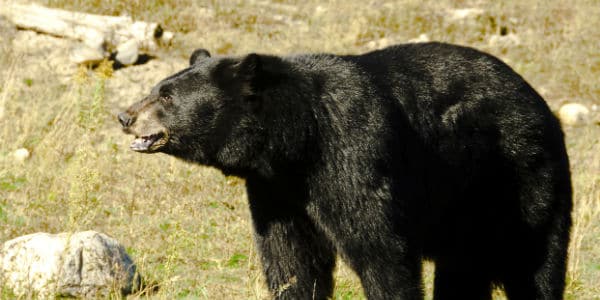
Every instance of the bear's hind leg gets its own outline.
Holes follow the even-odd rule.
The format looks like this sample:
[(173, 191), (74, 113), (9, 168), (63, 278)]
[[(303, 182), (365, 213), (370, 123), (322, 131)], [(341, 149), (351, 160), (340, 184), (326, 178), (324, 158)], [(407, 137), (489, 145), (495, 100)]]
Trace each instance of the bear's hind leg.
[(510, 271), (506, 271), (503, 280), (502, 280), (507, 298), (511, 300), (528, 299), (554, 299), (556, 300), (563, 299), (563, 295), (565, 282), (566, 262), (568, 243), (568, 226), (555, 226), (555, 231), (546, 237), (532, 238), (536, 245), (530, 245), (524, 246), (531, 251), (521, 251), (525, 254), (513, 266)]
[(460, 264), (461, 259), (448, 263), (438, 260), (435, 264), (434, 293), (433, 300), (450, 300), (454, 299), (477, 300), (484, 300), (491, 299), (491, 280), (483, 272), (479, 272), (477, 269), (466, 264)]
[(529, 273), (530, 274), (514, 274), (510, 278), (506, 278), (503, 282), (504, 290), (506, 295), (508, 299), (512, 300), (527, 299), (542, 299), (536, 291), (536, 286), (533, 274)]

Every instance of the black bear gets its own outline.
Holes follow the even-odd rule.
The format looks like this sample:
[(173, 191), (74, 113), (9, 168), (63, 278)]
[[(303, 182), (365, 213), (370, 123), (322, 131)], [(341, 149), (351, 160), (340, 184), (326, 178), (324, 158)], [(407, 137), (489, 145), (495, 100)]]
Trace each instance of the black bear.
[(361, 55), (306, 54), (286, 57), (252, 54), (241, 57), (213, 57), (201, 48), (192, 54), (189, 67), (159, 82), (147, 97), (117, 116), (125, 132), (136, 136), (130, 147), (137, 152), (161, 152), (245, 178), (256, 241), (270, 292), (277, 299), (326, 299), (332, 295), (332, 273), (338, 253), (358, 275), (368, 299), (422, 299), (422, 259), (435, 262), (434, 299), (490, 299), (492, 286), (502, 286), (509, 299), (561, 299), (564, 288), (572, 202), (569, 164), (561, 127), (540, 95), (513, 70), (493, 56), (469, 48), (440, 43), (399, 45)]

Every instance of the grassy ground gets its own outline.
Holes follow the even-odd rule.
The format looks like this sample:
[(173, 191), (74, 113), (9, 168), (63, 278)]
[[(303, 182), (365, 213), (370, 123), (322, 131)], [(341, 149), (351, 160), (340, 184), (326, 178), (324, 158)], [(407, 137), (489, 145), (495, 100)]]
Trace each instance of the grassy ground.
[[(41, 66), (33, 53), (35, 48), (16, 48), (9, 41), (0, 39), (0, 109), (5, 113), (0, 119), (0, 241), (39, 231), (52, 232), (93, 229), (107, 233), (125, 244), (148, 282), (161, 287), (149, 297), (159, 299), (262, 299), (268, 297), (251, 236), (251, 227), (242, 179), (222, 176), (217, 170), (186, 164), (164, 155), (141, 155), (128, 150), (129, 137), (122, 135), (113, 114), (143, 96), (122, 92), (149, 87), (167, 73), (136, 67), (111, 72), (109, 67), (91, 71), (82, 69), (65, 78), (55, 74), (55, 69)], [(173, 45), (164, 49), (158, 59), (172, 66), (183, 66), (191, 50), (200, 46), (223, 55), (259, 52), (280, 54), (306, 52), (360, 53), (388, 44), (407, 41), (425, 33), (430, 39), (473, 46), (495, 54), (507, 62), (543, 94), (554, 110), (566, 101), (600, 105), (600, 5), (597, 0), (555, 1), (479, 1), (473, 0), (437, 1), (329, 1), (195, 1), (189, 0), (135, 1), (84, 1), (46, 0), (45, 5), (108, 14), (128, 13), (138, 19), (161, 22), (167, 29), (178, 32)], [(600, 299), (600, 126), (590, 125), (565, 129), (573, 173), (575, 205), (566, 299)], [(336, 274), (336, 299), (361, 299), (362, 295), (359, 282), (349, 269), (341, 263)], [(448, 8), (482, 7), (486, 12), (470, 21), (450, 20)], [(32, 157), (23, 163), (15, 162), (12, 152), (22, 146), (31, 151)], [(150, 79), (123, 81), (123, 74), (146, 72)], [(519, 43), (489, 41), (499, 34), (518, 37)], [(431, 266), (427, 265), (425, 276), (429, 294), (431, 289)], [(10, 298), (10, 292), (0, 286), (0, 298)]]

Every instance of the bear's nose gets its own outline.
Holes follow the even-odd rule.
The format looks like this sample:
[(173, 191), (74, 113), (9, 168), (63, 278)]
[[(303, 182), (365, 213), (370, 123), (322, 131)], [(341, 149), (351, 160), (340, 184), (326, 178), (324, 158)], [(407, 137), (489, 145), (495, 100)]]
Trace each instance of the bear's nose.
[(132, 122), (132, 118), (129, 114), (125, 112), (122, 112), (118, 114), (118, 119), (122, 126), (125, 127), (125, 128), (130, 126)]

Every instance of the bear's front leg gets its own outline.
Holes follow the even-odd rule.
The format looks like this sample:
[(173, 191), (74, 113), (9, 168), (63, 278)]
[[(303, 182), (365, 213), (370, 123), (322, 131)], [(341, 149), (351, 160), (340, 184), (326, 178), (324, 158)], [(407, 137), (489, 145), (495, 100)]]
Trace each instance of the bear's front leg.
[[(393, 202), (393, 189), (384, 183), (380, 186), (355, 184), (359, 189), (352, 189), (349, 183), (347, 188), (333, 188), (329, 184), (315, 185), (318, 189), (311, 193), (318, 196), (307, 207), (308, 213), (323, 229), (331, 239), (342, 258), (356, 273), (360, 279), (365, 295), (369, 299), (394, 299), (417, 300), (423, 299), (421, 276), (422, 267), (420, 249), (416, 234), (415, 222), (406, 217), (407, 207)], [(329, 179), (320, 181), (327, 183), (334, 181)]]
[[(333, 269), (335, 265), (335, 250), (332, 244), (324, 235), (309, 219), (301, 204), (293, 199), (302, 193), (285, 188), (285, 184), (268, 184), (263, 181), (248, 179), (247, 184), (249, 202), (254, 225), (256, 242), (269, 289), (275, 299), (327, 299), (331, 296), (333, 288)], [(285, 190), (286, 194), (280, 194)]]

